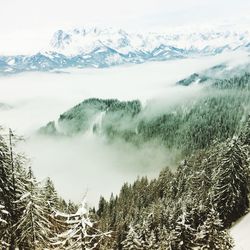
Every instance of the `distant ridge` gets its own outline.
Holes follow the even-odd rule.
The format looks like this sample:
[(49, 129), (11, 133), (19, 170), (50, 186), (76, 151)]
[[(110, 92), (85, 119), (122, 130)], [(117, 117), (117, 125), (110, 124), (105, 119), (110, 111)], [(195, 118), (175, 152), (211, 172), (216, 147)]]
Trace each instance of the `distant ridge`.
[(138, 64), (150, 61), (161, 61), (184, 58), (216, 55), (228, 51), (245, 50), (249, 51), (250, 37), (249, 32), (221, 31), (211, 31), (184, 33), (147, 33), (143, 34), (133, 33), (129, 33), (123, 30), (118, 30), (110, 28), (102, 29), (94, 27), (92, 28), (78, 28), (67, 31), (61, 30), (56, 31), (53, 36), (47, 49), (30, 56), (23, 55), (5, 56), (0, 56), (0, 73), (4, 74), (8, 74), (29, 71), (45, 71), (58, 70), (72, 67), (75, 68), (84, 68), (88, 67), (101, 68), (125, 64)]

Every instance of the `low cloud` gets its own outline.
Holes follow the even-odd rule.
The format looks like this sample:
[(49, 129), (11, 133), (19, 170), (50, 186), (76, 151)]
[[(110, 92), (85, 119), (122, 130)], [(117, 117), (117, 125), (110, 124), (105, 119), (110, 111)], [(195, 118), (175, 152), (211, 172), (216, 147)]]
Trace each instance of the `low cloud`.
[(150, 111), (152, 115), (172, 105), (200, 95), (201, 87), (197, 85), (190, 87), (174, 86), (177, 81), (194, 73), (235, 58), (240, 58), (238, 54), (230, 54), (198, 59), (188, 59), (154, 63), (132, 66), (123, 66), (106, 69), (94, 69), (72, 70), (67, 73), (25, 73), (18, 75), (0, 78), (0, 102), (11, 106), (11, 109), (0, 109), (1, 124), (12, 129), (17, 133), (25, 136), (27, 140), (19, 145), (19, 150), (25, 151), (32, 161), (34, 170), (39, 179), (49, 176), (53, 179), (61, 195), (68, 199), (79, 200), (88, 189), (88, 199), (91, 204), (96, 204), (100, 194), (107, 197), (112, 192), (117, 193), (124, 181), (133, 181), (137, 176), (147, 175), (152, 177), (158, 174), (160, 169), (173, 162), (174, 152), (167, 152), (165, 148), (159, 144), (155, 143), (146, 144), (139, 147), (123, 142), (108, 143), (104, 140), (89, 133), (75, 137), (65, 138), (35, 136), (35, 131), (48, 122), (57, 119), (61, 113), (88, 98), (115, 98), (121, 100), (131, 100), (138, 99), (145, 105), (150, 100), (157, 100), (155, 108)]

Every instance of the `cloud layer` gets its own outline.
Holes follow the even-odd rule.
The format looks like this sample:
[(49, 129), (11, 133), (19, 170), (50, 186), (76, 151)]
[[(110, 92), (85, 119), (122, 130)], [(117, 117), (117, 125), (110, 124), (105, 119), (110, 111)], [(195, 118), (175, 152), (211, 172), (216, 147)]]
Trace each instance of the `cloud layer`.
[(42, 138), (33, 135), (34, 131), (51, 120), (56, 120), (60, 114), (87, 98), (95, 97), (104, 98), (116, 98), (124, 100), (140, 99), (144, 104), (148, 99), (157, 98), (161, 102), (160, 107), (153, 111), (154, 114), (165, 107), (199, 95), (201, 87), (197, 85), (189, 88), (173, 86), (175, 82), (195, 72), (202, 70), (231, 59), (235, 62), (237, 58), (242, 60), (242, 55), (233, 55), (229, 54), (199, 59), (191, 59), (154, 63), (147, 63), (142, 65), (117, 67), (106, 69), (93, 69), (75, 70), (70, 73), (59, 74), (45, 73), (26, 73), (0, 78), (0, 103), (7, 103), (11, 109), (0, 109), (1, 125), (12, 127), (15, 132), (26, 137), (27, 141), (20, 146), (22, 151), (25, 151), (32, 161), (33, 168), (40, 180), (50, 175), (54, 181), (60, 193), (66, 198), (71, 198), (75, 200), (80, 200), (87, 189), (88, 191), (88, 199), (92, 204), (96, 204), (100, 194), (108, 196), (111, 191), (117, 192), (122, 184), (126, 181), (132, 181), (139, 175), (145, 175), (154, 176), (171, 161), (170, 155), (162, 146), (149, 144), (139, 148), (123, 143), (108, 144), (101, 139), (88, 134), (75, 138), (63, 138), (58, 140), (54, 138)]

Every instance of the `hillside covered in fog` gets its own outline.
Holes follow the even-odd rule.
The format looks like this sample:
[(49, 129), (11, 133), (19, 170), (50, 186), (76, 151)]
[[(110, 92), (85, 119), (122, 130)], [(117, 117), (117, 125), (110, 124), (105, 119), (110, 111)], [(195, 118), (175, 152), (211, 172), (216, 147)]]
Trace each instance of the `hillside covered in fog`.
[(231, 1), (169, 0), (106, 1), (26, 0), (0, 1), (0, 249), (5, 250), (249, 250), (250, 148), (250, 0)]
[[(97, 207), (89, 209), (82, 204), (78, 206), (71, 202), (67, 202), (58, 195), (52, 181), (48, 179), (44, 182), (37, 181), (26, 159), (20, 154), (13, 154), (12, 148), (8, 147), (7, 140), (1, 137), (1, 209), (2, 247), (13, 244), (12, 234), (18, 235), (14, 245), (29, 247), (35, 246), (52, 248), (78, 249), (82, 246), (97, 249), (183, 249), (191, 249), (203, 247), (210, 249), (232, 249), (234, 242), (228, 231), (232, 224), (247, 213), (249, 206), (249, 86), (250, 79), (248, 71), (231, 77), (209, 82), (196, 98), (156, 111), (152, 108), (159, 108), (159, 103), (151, 102), (143, 106), (139, 101), (122, 102), (115, 99), (88, 99), (61, 115), (56, 126), (54, 121), (36, 132), (43, 137), (52, 137), (52, 140), (60, 140), (65, 137), (71, 140), (86, 132), (89, 136), (105, 136), (107, 144), (120, 142), (125, 143), (136, 150), (147, 145), (150, 140), (162, 145), (168, 153), (179, 152), (178, 163), (174, 160), (160, 172), (159, 177), (150, 180), (146, 177), (139, 178), (131, 184), (125, 183), (118, 194), (106, 199), (101, 196)], [(31, 222), (35, 217), (35, 225)], [(234, 236), (236, 229), (232, 230)]]

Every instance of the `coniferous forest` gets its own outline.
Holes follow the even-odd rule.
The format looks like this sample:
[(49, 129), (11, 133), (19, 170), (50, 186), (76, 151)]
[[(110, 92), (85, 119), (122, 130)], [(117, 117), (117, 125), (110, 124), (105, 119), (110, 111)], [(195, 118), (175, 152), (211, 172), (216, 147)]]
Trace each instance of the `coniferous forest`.
[(107, 0), (103, 1), (97, 0), (0, 0), (0, 250), (250, 250), (250, 16), (250, 0)]
[[(16, 152), (12, 142), (15, 137), (10, 129), (8, 137), (2, 129), (0, 140), (0, 239), (1, 249), (104, 249), (146, 249), (182, 250), (195, 249), (220, 250), (233, 249), (234, 243), (228, 230), (236, 221), (247, 213), (249, 208), (249, 198), (250, 172), (249, 163), (250, 155), (249, 74), (245, 74), (240, 77), (235, 77), (209, 83), (207, 89), (208, 95), (197, 100), (185, 108), (177, 107), (149, 120), (143, 118), (143, 112), (140, 102), (120, 102), (116, 100), (107, 100), (91, 99), (77, 106), (60, 117), (61, 120), (77, 121), (76, 126), (77, 130), (85, 129), (86, 119), (82, 122), (79, 117), (86, 115), (85, 104), (91, 105), (92, 112), (107, 110), (101, 128), (94, 126), (94, 132), (105, 136), (111, 141), (118, 137), (136, 145), (152, 139), (161, 141), (167, 149), (180, 149), (178, 166), (166, 166), (155, 179), (140, 177), (133, 183), (124, 183), (118, 195), (111, 194), (109, 200), (101, 196), (97, 207), (88, 207), (84, 201), (80, 204), (75, 204), (60, 197), (51, 179), (40, 182), (33, 174), (31, 162), (24, 156)], [(130, 120), (131, 126), (123, 128), (120, 123)], [(48, 133), (48, 126), (38, 132)], [(211, 96), (210, 92), (215, 90), (216, 94)], [(137, 126), (136, 132), (133, 126)]]

